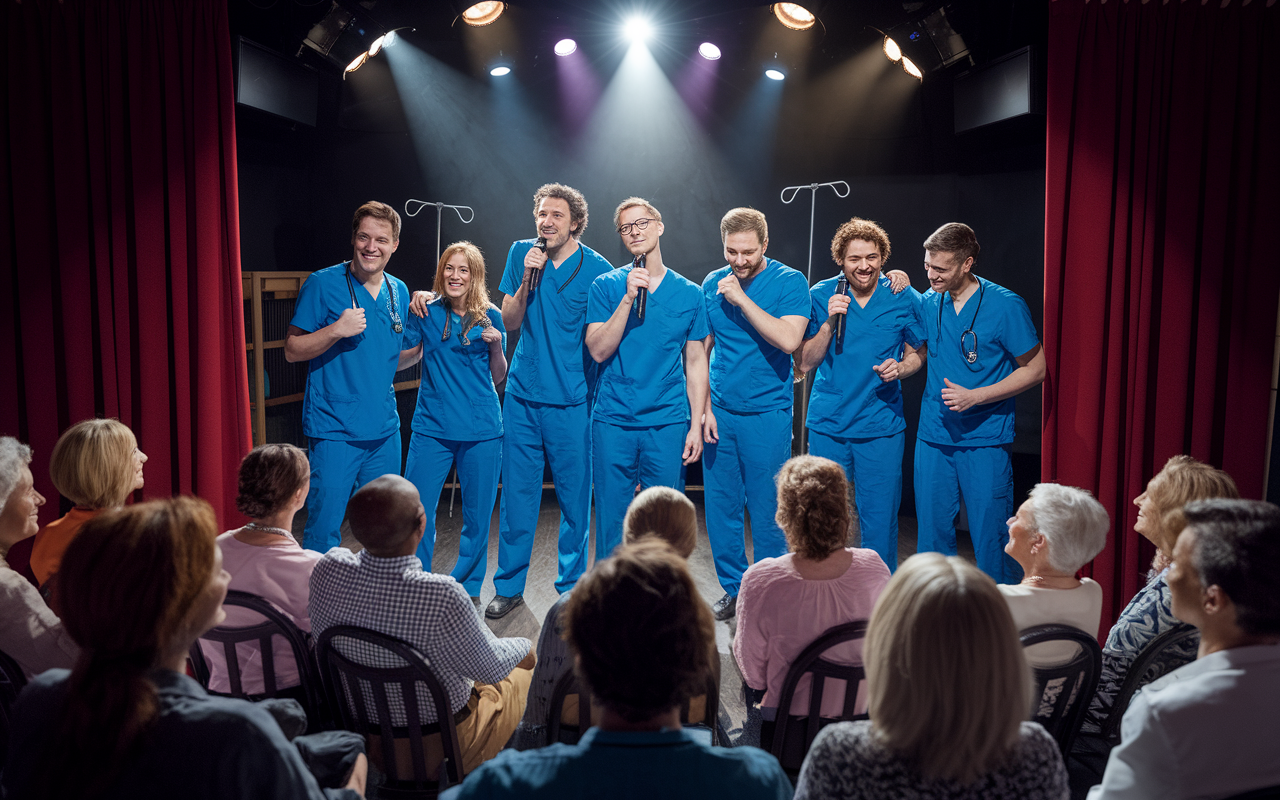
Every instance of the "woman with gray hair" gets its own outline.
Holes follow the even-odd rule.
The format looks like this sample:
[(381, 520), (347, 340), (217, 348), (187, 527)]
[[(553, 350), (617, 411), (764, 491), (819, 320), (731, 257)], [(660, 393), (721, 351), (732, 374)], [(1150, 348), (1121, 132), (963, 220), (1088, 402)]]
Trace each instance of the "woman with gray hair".
[(35, 488), (30, 467), (31, 449), (13, 438), (0, 436), (0, 650), (14, 659), (28, 677), (55, 667), (72, 667), (80, 650), (64, 631), (62, 624), (45, 603), (34, 586), (10, 567), (6, 557), (11, 545), (36, 534), (39, 528), (37, 514), (45, 499)]
[[(1089, 578), (1077, 578), (1076, 573), (1103, 549), (1110, 524), (1108, 513), (1088, 491), (1053, 483), (1036, 484), (1014, 516), (1008, 520), (1009, 540), (1004, 549), (1022, 568), (1025, 576), (1018, 585), (999, 585), (1019, 630), (1043, 624), (1063, 624), (1078, 628), (1092, 636), (1097, 636), (1103, 599), (1101, 587)], [(1065, 662), (1074, 656), (1077, 646), (1068, 642), (1050, 642), (1034, 646), (1026, 654), (1033, 667)]]

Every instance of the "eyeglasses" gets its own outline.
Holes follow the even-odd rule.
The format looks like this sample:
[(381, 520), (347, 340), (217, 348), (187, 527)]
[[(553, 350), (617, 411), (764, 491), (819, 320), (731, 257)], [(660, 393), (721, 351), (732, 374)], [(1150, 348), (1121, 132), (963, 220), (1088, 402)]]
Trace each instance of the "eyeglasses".
[(634, 228), (640, 231), (646, 230), (650, 223), (654, 221), (652, 218), (641, 218), (633, 222), (620, 225), (617, 229), (620, 235), (626, 236), (630, 234)]

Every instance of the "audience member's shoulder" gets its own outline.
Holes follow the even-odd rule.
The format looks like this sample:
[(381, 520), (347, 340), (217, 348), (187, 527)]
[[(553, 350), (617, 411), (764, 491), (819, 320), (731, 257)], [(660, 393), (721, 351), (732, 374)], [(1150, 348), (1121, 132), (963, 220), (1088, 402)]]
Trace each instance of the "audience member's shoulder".
[(763, 558), (751, 565), (743, 575), (743, 583), (750, 582), (757, 590), (781, 582), (786, 582), (797, 579), (799, 576), (792, 563), (793, 553), (787, 553), (782, 556)]
[(342, 546), (335, 546), (325, 553), (319, 556), (319, 564), (322, 565), (328, 563), (355, 566), (358, 562), (358, 554)]
[(1048, 763), (1061, 762), (1061, 751), (1056, 741), (1043, 726), (1036, 722), (1026, 721), (1021, 723), (1019, 742), (1016, 747), (1019, 756), (1017, 760), (1029, 763)]
[(62, 696), (66, 689), (66, 685), (71, 673), (69, 669), (55, 668), (47, 670), (32, 678), (23, 689), (19, 697), (19, 702), (32, 702), (40, 704), (54, 701)]
[(870, 571), (874, 573), (882, 573), (887, 580), (889, 574), (889, 570), (882, 557), (873, 549), (856, 547), (858, 548), (850, 548), (852, 554), (851, 565), (861, 571)]

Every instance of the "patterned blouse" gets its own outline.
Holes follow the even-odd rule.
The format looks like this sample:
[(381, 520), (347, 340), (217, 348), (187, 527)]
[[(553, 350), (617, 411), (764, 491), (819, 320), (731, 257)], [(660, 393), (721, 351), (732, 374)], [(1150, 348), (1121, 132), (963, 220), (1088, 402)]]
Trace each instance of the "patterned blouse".
[(857, 800), (861, 798), (911, 798), (939, 800), (1066, 800), (1069, 796), (1068, 777), (1056, 742), (1038, 723), (1022, 722), (1019, 741), (1004, 764), (971, 784), (961, 784), (950, 780), (926, 779), (913, 768), (908, 761), (880, 743), (870, 721), (831, 724), (818, 734), (804, 762), (794, 798)]

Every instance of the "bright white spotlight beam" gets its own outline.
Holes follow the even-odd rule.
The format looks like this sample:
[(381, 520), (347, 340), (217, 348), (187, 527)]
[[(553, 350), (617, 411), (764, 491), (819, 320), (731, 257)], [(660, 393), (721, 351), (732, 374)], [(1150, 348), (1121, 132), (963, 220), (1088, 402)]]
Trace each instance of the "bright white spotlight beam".
[(776, 81), (783, 81), (786, 75), (778, 69), (770, 68), (765, 71), (766, 77)]
[(635, 16), (628, 19), (625, 24), (625, 31), (628, 38), (633, 42), (642, 43), (648, 40), (652, 34), (652, 27), (648, 20), (642, 17)]
[(699, 46), (698, 51), (701, 56), (707, 60), (718, 60), (721, 56), (721, 51), (719, 47), (710, 42), (704, 42)]

